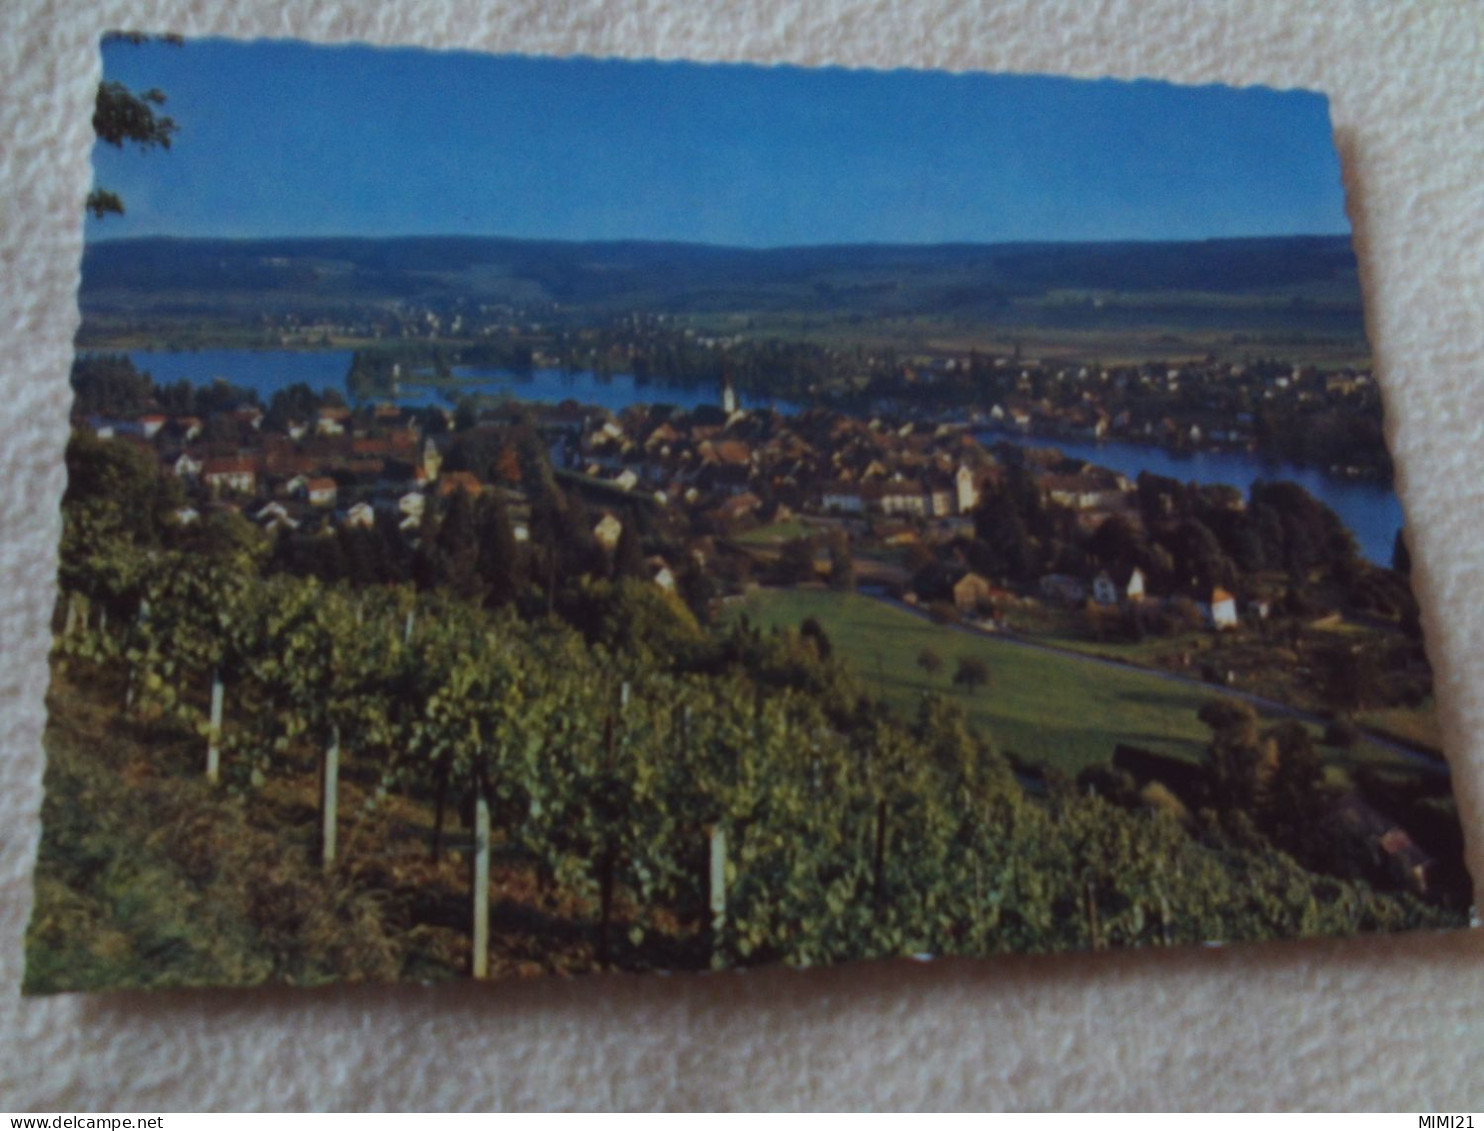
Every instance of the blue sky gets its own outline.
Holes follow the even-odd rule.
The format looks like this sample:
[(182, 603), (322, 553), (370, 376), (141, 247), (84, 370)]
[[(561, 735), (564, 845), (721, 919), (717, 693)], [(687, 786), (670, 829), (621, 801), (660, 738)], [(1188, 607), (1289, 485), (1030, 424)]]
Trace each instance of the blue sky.
[(95, 148), (96, 181), (124, 197), (126, 216), (86, 221), (89, 239), (154, 234), (233, 237), (331, 235), (480, 234), (559, 239), (662, 239), (749, 246), (1125, 239), (1172, 239), (1349, 232), (1326, 100), (1314, 93), (1044, 77), (536, 58), (202, 39), (181, 45), (104, 46), (104, 75), (137, 89), (161, 87), (180, 131), (170, 152)]

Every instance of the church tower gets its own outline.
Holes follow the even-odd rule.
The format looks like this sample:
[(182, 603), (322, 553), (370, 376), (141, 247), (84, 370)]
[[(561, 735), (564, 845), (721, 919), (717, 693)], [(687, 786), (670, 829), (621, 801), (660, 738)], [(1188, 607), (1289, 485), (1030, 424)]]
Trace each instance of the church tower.
[(721, 388), (721, 406), (724, 413), (729, 416), (736, 412), (738, 408), (736, 392), (731, 380), (729, 367), (724, 367)]

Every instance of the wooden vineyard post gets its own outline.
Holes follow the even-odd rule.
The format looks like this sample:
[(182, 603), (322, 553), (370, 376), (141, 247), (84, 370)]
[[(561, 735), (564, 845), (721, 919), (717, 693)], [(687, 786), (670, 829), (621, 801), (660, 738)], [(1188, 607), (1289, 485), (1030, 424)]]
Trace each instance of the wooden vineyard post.
[(106, 633), (107, 623), (107, 608), (100, 605), (99, 612), (98, 634), (102, 636)]
[(406, 617), (404, 631), (404, 645), (410, 645), (413, 634), (415, 618), (415, 610), (409, 610)]
[[(616, 837), (610, 833), (602, 849), (598, 864), (599, 906), (599, 930), (597, 956), (599, 968), (612, 969), (611, 929), (620, 850)], [(627, 713), (631, 697), (631, 686), (628, 680), (620, 682), (618, 718), (609, 715), (605, 747), (605, 778), (613, 774), (622, 716)], [(622, 819), (625, 813), (608, 808), (608, 819), (615, 823)]]
[(339, 741), (339, 725), (332, 727), (331, 738), (325, 752), (323, 780), (322, 819), (322, 869), (327, 873), (331, 871), (336, 856), (337, 838), (338, 782), (340, 748)]
[(726, 963), (721, 946), (726, 924), (726, 873), (727, 851), (725, 828), (718, 824), (710, 829), (709, 878), (709, 905), (711, 913), (712, 951), (712, 967), (720, 967)]
[(478, 980), (488, 977), (489, 920), (489, 876), (490, 812), (487, 798), (481, 789), (475, 804), (475, 829), (473, 895), (473, 947), (472, 976)]
[(64, 637), (70, 637), (74, 635), (76, 629), (78, 616), (77, 598), (75, 593), (69, 593), (67, 599), (65, 620), (63, 632)]
[[(134, 665), (130, 664), (127, 668), (127, 680), (124, 709), (127, 714), (133, 708), (135, 696), (135, 672)], [(150, 612), (150, 607), (147, 599), (142, 599), (136, 617), (136, 624), (142, 626), (148, 623)]]
[(219, 671), (214, 669), (212, 680), (206, 775), (209, 783), (215, 784), (219, 781), (220, 758), (220, 747), (223, 707), (224, 690)]
[(973, 858), (974, 867), (975, 893), (973, 908), (975, 936), (975, 946), (982, 946), (984, 941), (984, 903), (985, 899), (983, 887), (982, 862), (979, 856), (976, 852)]
[(1091, 949), (1096, 950), (1103, 949), (1104, 945), (1100, 928), (1095, 881), (1090, 874), (1084, 878), (1084, 904)]
[(873, 908), (879, 912), (883, 903), (885, 891), (885, 879), (884, 872), (887, 837), (888, 803), (883, 797), (878, 803), (876, 818), (874, 843), (872, 896)]

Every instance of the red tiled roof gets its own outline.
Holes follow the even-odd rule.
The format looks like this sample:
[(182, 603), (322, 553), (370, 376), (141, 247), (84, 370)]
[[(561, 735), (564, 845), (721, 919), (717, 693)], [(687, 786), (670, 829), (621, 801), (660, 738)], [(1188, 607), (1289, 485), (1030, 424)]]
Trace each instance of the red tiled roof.
[(256, 468), (253, 460), (245, 457), (206, 457), (202, 462), (202, 475), (208, 477), (215, 475), (256, 474)]
[(483, 490), (483, 486), (478, 478), (472, 473), (465, 471), (455, 471), (444, 474), (439, 483), (439, 491), (441, 495), (447, 496), (458, 490), (463, 490), (471, 493), (478, 494)]

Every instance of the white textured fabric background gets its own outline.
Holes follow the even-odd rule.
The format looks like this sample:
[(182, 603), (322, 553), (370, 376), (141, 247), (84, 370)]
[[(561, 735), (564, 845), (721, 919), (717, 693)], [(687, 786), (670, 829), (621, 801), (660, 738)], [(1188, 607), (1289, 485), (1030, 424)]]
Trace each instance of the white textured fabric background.
[(1484, 1109), (1484, 932), (1141, 954), (660, 978), (614, 977), (470, 987), (122, 995), (22, 1000), (18, 994), (40, 794), (47, 653), (73, 330), (99, 31), (108, 28), (472, 47), (487, 50), (1032, 71), (1319, 88), (1330, 95), (1403, 497), (1413, 532), (1421, 599), (1475, 875), (1484, 878), (1484, 653), (1474, 647), (1484, 629), (1484, 402), (1479, 395), (1484, 356), (1484, 5), (1470, 2), (1201, 2), (1197, 0), (773, 0), (738, 6), (682, 0), (276, 0), (116, 2), (4, 0), (0, 23), (0, 609), (0, 1109), (547, 1108), (1387, 1108), (1447, 1111)]

